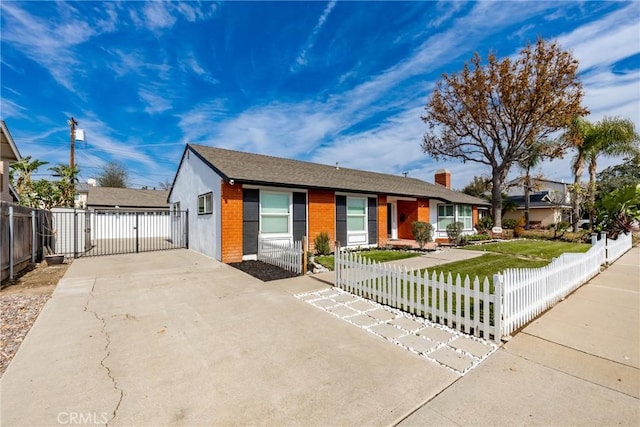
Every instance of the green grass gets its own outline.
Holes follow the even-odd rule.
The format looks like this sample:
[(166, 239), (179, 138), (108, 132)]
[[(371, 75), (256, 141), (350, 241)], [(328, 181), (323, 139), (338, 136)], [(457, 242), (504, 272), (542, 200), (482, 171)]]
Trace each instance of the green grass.
[(315, 256), (315, 261), (326, 268), (331, 269), (329, 270), (334, 270), (334, 256), (332, 255), (324, 255), (320, 256)]
[(471, 250), (492, 252), (515, 256), (526, 257), (534, 259), (542, 259), (550, 261), (553, 258), (557, 257), (566, 252), (586, 252), (590, 249), (591, 245), (582, 243), (573, 243), (557, 241), (533, 240), (516, 240), (518, 241), (492, 243), (475, 246), (465, 247), (465, 250)]
[(371, 250), (369, 251), (365, 251), (358, 253), (364, 258), (369, 259), (378, 262), (385, 262), (403, 259), (417, 257), (423, 254), (416, 252), (412, 252), (392, 250)]
[[(418, 252), (414, 252), (391, 250), (371, 250), (367, 251), (357, 252), (364, 258), (379, 262), (385, 262), (420, 256), (422, 254)], [(316, 256), (316, 262), (329, 269), (334, 271), (334, 259), (333, 255), (326, 255), (324, 256)]]
[(440, 266), (427, 269), (429, 276), (435, 271), (439, 277), (441, 271), (446, 277), (449, 272), (454, 279), (458, 273), (463, 280), (467, 274), (472, 282), (477, 275), (481, 283), (486, 276), (492, 284), (493, 275), (503, 271), (508, 268), (538, 268), (546, 265), (550, 262), (543, 260), (525, 259), (514, 256), (497, 254), (485, 254), (476, 258), (444, 264)]

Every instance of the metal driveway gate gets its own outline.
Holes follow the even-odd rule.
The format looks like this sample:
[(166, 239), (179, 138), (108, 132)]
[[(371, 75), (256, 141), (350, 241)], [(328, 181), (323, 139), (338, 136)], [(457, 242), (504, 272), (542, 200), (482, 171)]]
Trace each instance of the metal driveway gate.
[(52, 232), (54, 243), (51, 251), (68, 257), (93, 256), (132, 253), (188, 248), (188, 211), (149, 211), (103, 210), (90, 211), (74, 209), (59, 209), (53, 209), (53, 221)]

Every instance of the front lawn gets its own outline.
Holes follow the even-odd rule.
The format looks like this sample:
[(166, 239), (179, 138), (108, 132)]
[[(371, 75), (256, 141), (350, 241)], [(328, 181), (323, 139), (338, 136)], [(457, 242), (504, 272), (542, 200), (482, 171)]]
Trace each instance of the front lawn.
[(575, 252), (582, 253), (586, 252), (590, 249), (591, 245), (582, 243), (573, 243), (557, 241), (535, 240), (515, 240), (515, 241), (491, 243), (475, 246), (464, 247), (465, 250), (471, 250), (492, 252), (515, 256), (526, 257), (534, 259), (539, 259), (550, 260), (557, 257), (566, 252)]
[[(448, 273), (451, 273), (454, 280), (458, 273), (463, 280), (468, 275), (472, 282), (477, 275), (481, 283), (486, 276), (492, 284), (493, 275), (501, 272), (509, 268), (538, 268), (547, 265), (549, 262), (545, 260), (537, 260), (520, 258), (516, 256), (488, 253), (476, 258), (449, 263), (427, 269), (430, 278), (434, 270), (439, 277), (441, 271), (447, 277)], [(425, 270), (421, 270), (423, 274)]]
[[(392, 250), (381, 250), (375, 249), (373, 250), (358, 252), (363, 258), (369, 259), (378, 262), (385, 262), (420, 256), (421, 252), (415, 252)], [(326, 255), (324, 256), (316, 256), (316, 262), (329, 269), (334, 270), (334, 259), (333, 255)]]

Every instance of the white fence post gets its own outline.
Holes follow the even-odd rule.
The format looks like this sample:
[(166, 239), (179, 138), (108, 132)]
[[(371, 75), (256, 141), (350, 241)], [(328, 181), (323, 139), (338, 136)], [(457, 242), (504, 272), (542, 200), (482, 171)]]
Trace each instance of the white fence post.
[(14, 238), (14, 211), (13, 206), (9, 206), (9, 280), (14, 280), (14, 243), (15, 245)]

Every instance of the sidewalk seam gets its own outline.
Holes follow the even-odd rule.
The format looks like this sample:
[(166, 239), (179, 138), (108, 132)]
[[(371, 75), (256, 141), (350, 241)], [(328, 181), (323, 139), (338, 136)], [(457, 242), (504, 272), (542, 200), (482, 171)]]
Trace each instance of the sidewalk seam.
[[(528, 358), (522, 355), (511, 352), (503, 346), (502, 349), (509, 354), (540, 366), (585, 382), (607, 389), (616, 393), (619, 393), (640, 401), (639, 397), (627, 393), (610, 387), (576, 375), (570, 373), (554, 367), (542, 363), (536, 360)], [(604, 358), (570, 347), (529, 334), (526, 334), (532, 337), (537, 338), (562, 347), (610, 362), (637, 370), (637, 368)]]

